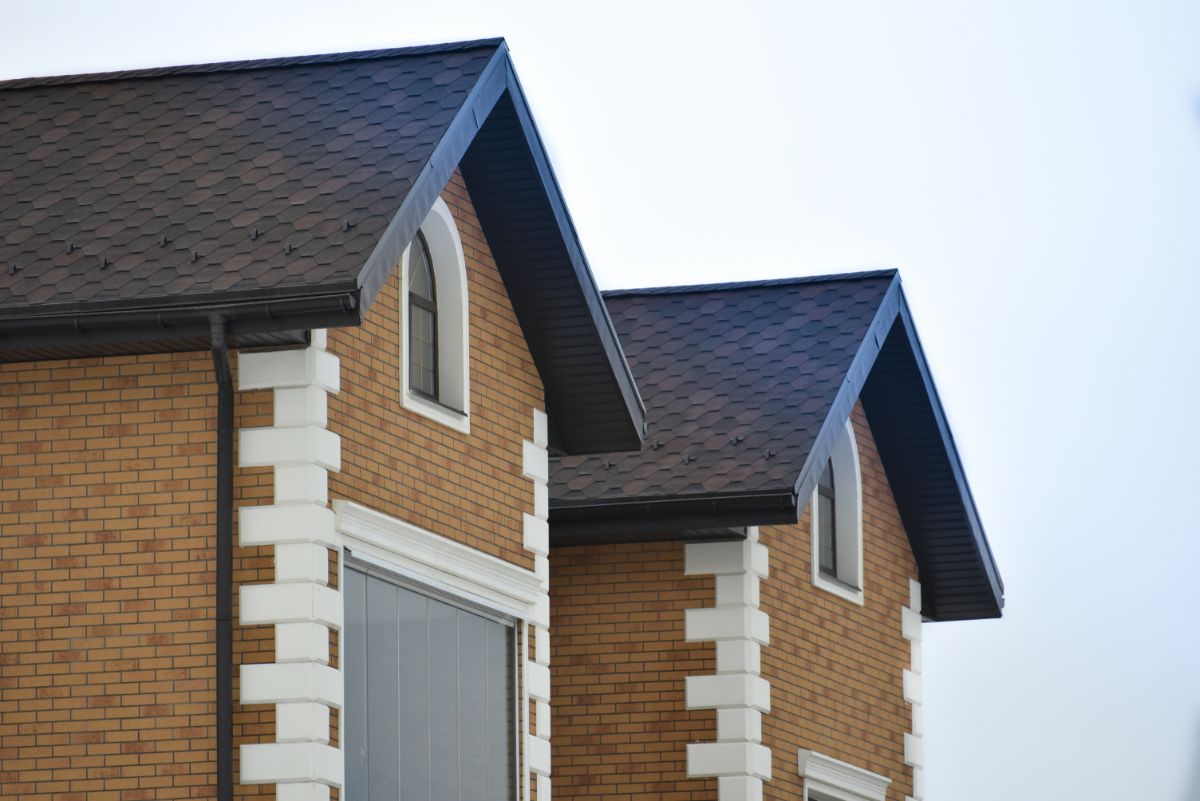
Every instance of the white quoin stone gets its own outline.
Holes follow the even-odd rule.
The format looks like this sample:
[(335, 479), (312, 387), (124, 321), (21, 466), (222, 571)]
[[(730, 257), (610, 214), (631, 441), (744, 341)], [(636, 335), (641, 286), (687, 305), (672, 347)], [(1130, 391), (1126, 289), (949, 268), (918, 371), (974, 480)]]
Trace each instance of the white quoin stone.
[(760, 742), (762, 738), (762, 713), (755, 709), (739, 708), (717, 709), (717, 741), (735, 741), (742, 740), (754, 742)]
[(748, 639), (764, 645), (769, 644), (769, 618), (766, 613), (754, 607), (737, 605), (685, 610), (685, 639), (690, 642), (713, 640), (737, 640)]
[(253, 353), (240, 353), (238, 361), (238, 389), (242, 391), (261, 389), (298, 388), (312, 386), (337, 394), (340, 390), (340, 374), (338, 358), (324, 350), (315, 348), (306, 348)]
[(319, 782), (339, 788), (343, 781), (343, 763), (342, 752), (324, 743), (308, 742), (298, 743), (266, 743), (241, 745), (240, 770), (241, 782), (245, 784), (305, 782)]
[(716, 642), (717, 673), (748, 673), (757, 675), (761, 673), (761, 647), (759, 643), (751, 640), (721, 640)]
[(309, 702), (290, 702), (276, 704), (276, 742), (300, 742), (304, 741), (329, 742), (330, 708), (324, 704)]
[(296, 582), (283, 584), (244, 585), (240, 589), (240, 624), (244, 626), (309, 621), (321, 623), (333, 629), (341, 629), (343, 611), (341, 592), (330, 587), (307, 582)]
[(548, 483), (549, 477), (549, 470), (548, 453), (546, 448), (527, 441), (523, 445), (523, 472), (526, 477), (533, 480)]
[(762, 779), (751, 776), (723, 776), (718, 778), (718, 801), (763, 801), (763, 788)]
[(327, 392), (321, 387), (311, 386), (276, 389), (274, 394), (275, 404), (274, 425), (280, 427), (290, 427), (312, 425), (326, 427), (328, 423), (327, 410)]
[(301, 702), (318, 701), (334, 708), (341, 708), (343, 696), (343, 682), (339, 671), (327, 665), (306, 662), (282, 664), (270, 663), (241, 666), (241, 704)]
[(341, 545), (335, 526), (335, 516), (333, 511), (321, 505), (308, 503), (241, 507), (238, 511), (238, 523), (239, 543), (243, 546), (275, 545), (289, 543), (318, 543), (335, 549)]
[(328, 502), (328, 471), (323, 467), (313, 464), (304, 464), (300, 465), (277, 465), (274, 470), (275, 499), (278, 504), (299, 503), (309, 503), (324, 507)]
[(551, 749), (549, 740), (536, 736), (527, 737), (528, 761), (530, 770), (537, 774), (546, 775), (551, 774)]
[(327, 665), (329, 657), (329, 628), (322, 624), (315, 622), (304, 622), (280, 623), (275, 626), (276, 663), (299, 662), (315, 662)]
[(239, 466), (244, 467), (264, 467), (290, 464), (294, 465), (315, 464), (334, 471), (340, 471), (340, 437), (327, 429), (314, 425), (281, 428), (271, 427), (243, 429), (239, 431)]
[(717, 742), (713, 743), (688, 743), (687, 748), (687, 770), (690, 777), (750, 776), (769, 780), (771, 776), (771, 751), (761, 744), (746, 742)]
[(709, 574), (720, 575), (737, 574), (749, 572), (761, 578), (767, 578), (769, 569), (768, 549), (759, 543), (742, 540), (730, 541), (690, 543), (685, 546), (685, 575), (702, 575)]
[(765, 712), (770, 712), (770, 683), (761, 677), (747, 674), (719, 674), (715, 675), (688, 676), (684, 679), (687, 709), (722, 708), (747, 708)]

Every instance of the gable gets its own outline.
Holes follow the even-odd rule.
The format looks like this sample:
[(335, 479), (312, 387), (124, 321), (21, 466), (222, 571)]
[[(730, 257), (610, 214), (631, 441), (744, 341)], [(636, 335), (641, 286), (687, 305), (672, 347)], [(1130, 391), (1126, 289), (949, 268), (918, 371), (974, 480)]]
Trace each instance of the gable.
[(895, 271), (836, 276), (618, 292), (607, 294), (630, 363), (646, 396), (649, 429), (646, 448), (637, 453), (561, 458), (552, 474), (551, 515), (553, 541), (558, 545), (660, 538), (704, 539), (738, 537), (745, 526), (794, 522), (799, 518), (839, 435), (860, 398), (874, 433), (921, 573), (924, 609), (933, 620), (999, 616), (1003, 605), (1003, 587)]

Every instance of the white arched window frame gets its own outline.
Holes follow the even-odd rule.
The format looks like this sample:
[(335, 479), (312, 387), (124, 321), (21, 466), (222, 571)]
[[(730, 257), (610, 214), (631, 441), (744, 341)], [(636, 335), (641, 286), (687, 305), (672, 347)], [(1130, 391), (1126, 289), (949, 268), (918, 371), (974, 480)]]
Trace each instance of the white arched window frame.
[(411, 243), (401, 256), (400, 330), (401, 398), (405, 408), (464, 433), (470, 433), (468, 298), (467, 277), (464, 253), (457, 226), (448, 205), (439, 197), (419, 229), (427, 244), (437, 291), (437, 400), (424, 397), (410, 388), (409, 363), (409, 279)]
[(816, 586), (857, 604), (863, 604), (862, 505), (861, 472), (856, 442), (851, 421), (847, 420), (843, 431), (836, 441), (830, 455), (835, 489), (834, 510), (836, 562), (836, 576), (825, 575), (820, 569), (819, 534), (821, 522), (816, 488), (810, 501), (813, 582)]

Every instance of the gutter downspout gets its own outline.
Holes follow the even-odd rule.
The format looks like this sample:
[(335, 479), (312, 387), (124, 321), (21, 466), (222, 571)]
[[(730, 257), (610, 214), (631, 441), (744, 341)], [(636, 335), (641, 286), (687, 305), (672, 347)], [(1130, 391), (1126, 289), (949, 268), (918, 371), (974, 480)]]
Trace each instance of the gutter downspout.
[(211, 332), (211, 348), (218, 395), (217, 421), (216, 576), (215, 622), (216, 626), (216, 780), (218, 801), (233, 801), (232, 656), (233, 444), (233, 390), (230, 361), (226, 338), (226, 321), (222, 315), (213, 315), (210, 320)]

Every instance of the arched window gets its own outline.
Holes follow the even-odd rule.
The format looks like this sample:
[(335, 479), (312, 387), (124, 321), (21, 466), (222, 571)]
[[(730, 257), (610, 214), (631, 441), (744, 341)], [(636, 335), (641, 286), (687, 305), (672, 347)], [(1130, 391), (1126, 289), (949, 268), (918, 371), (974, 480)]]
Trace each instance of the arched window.
[(863, 603), (862, 548), (861, 476), (857, 449), (852, 425), (849, 419), (837, 440), (819, 478), (811, 500), (813, 581), (817, 586), (859, 604)]
[(405, 408), (463, 433), (470, 432), (469, 406), (468, 307), (467, 275), (463, 249), (457, 226), (449, 207), (439, 197), (401, 258), (401, 370), (402, 404)]
[(409, 389), (434, 400), (438, 400), (437, 339), (437, 306), (436, 283), (425, 237), (418, 232), (409, 264), (408, 297), (409, 325)]

